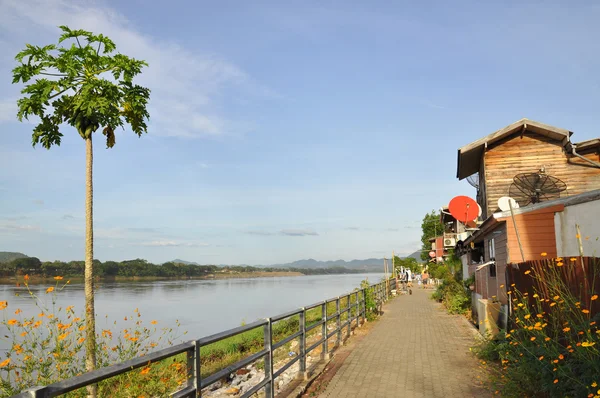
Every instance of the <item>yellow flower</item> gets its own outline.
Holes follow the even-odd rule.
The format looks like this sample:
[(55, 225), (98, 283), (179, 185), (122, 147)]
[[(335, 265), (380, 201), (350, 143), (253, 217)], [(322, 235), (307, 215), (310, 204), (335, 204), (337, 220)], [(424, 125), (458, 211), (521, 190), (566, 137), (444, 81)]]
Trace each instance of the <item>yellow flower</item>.
[(13, 325), (17, 324), (19, 322), (15, 319), (11, 319), (7, 321), (7, 324), (12, 326)]
[(535, 341), (536, 339), (536, 337), (532, 337), (531, 336), (530, 341)]
[(590, 311), (586, 309), (582, 309), (582, 312), (585, 314), (589, 314)]
[(526, 319), (528, 319), (532, 316), (530, 314), (526, 314), (524, 317)]
[(536, 292), (533, 296), (534, 298), (538, 298), (539, 296)]
[(156, 320), (152, 320), (150, 323), (154, 325), (158, 323)]
[(1, 310), (5, 309), (8, 305), (8, 301), (0, 301), (0, 310)]
[(6, 360), (0, 363), (0, 368), (5, 367), (12, 361), (10, 360), (12, 359), (8, 358)]
[(557, 262), (557, 264), (555, 264), (559, 267), (562, 267), (563, 266), (563, 262)]
[(573, 257), (571, 258), (570, 259), (571, 262), (575, 262), (577, 259)]
[(522, 307), (525, 305), (522, 303), (518, 303), (518, 307)]
[(594, 381), (591, 385), (592, 387), (596, 387), (597, 385), (596, 381), (595, 383)]
[(591, 300), (593, 301), (598, 299), (598, 295), (594, 294), (596, 295), (591, 296)]
[(546, 337), (545, 340), (545, 341), (549, 341), (552, 339), (550, 337)]
[(85, 338), (84, 337), (80, 337), (82, 338), (78, 339), (78, 344), (80, 344), (84, 342)]
[(58, 336), (58, 339), (61, 340), (65, 339), (69, 334), (69, 332), (65, 332), (67, 333), (64, 333)]
[(506, 333), (506, 338), (510, 338), (511, 336), (511, 335), (509, 332), (507, 335)]
[(54, 279), (57, 280), (61, 280), (64, 278), (61, 276), (55, 276)]
[(134, 342), (138, 341), (138, 338), (134, 337), (128, 339), (133, 342)]
[(85, 330), (85, 326), (81, 326), (77, 329), (80, 331), (81, 331)]
[(523, 273), (526, 275), (532, 273), (530, 272), (532, 271), (528, 270)]
[(557, 303), (553, 302), (549, 305), (552, 307), (556, 305), (556, 304)]
[(537, 314), (536, 317), (539, 318), (543, 318), (543, 315), (541, 314)]
[(68, 312), (72, 310), (73, 310), (74, 306), (71, 305), (71, 306), (66, 307), (66, 311)]
[(552, 298), (555, 300), (557, 300), (561, 297), (557, 295)]
[(569, 332), (571, 329), (569, 327), (565, 327), (563, 330), (563, 332)]
[(595, 342), (590, 342), (586, 341), (582, 343), (581, 346), (586, 347), (591, 347), (595, 345)]
[(27, 332), (25, 331), (20, 334), (21, 337), (25, 337), (27, 334)]
[(504, 286), (506, 285), (502, 284), (498, 287), (503, 288), (504, 288)]
[(542, 256), (544, 257), (548, 255), (547, 254), (546, 252), (542, 252), (541, 255)]
[(54, 291), (54, 287), (48, 287), (50, 288), (46, 289), (46, 293), (50, 293)]

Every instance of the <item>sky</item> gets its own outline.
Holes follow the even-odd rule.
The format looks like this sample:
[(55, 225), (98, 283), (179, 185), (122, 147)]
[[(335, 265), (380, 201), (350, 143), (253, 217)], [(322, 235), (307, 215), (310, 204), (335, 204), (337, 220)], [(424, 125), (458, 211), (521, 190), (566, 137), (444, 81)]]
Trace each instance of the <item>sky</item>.
[(469, 1), (371, 2), (349, 1), (223, 1), (215, 2), (174, 0), (169, 2), (128, 1), (0, 0), (0, 251), (18, 251), (47, 260), (81, 260), (84, 256), (85, 143), (70, 126), (62, 126), (63, 144), (50, 150), (31, 146), (32, 123), (16, 121), (16, 101), (23, 86), (11, 84), (14, 56), (27, 43), (43, 45), (57, 42), (60, 24), (110, 36), (120, 52), (149, 62), (136, 82), (151, 88), (149, 133), (139, 138), (128, 130), (118, 130), (115, 148), (106, 149), (99, 134), (95, 142), (94, 167), (95, 257), (103, 261), (142, 258), (159, 263), (177, 258), (207, 264), (277, 264), (305, 258), (346, 260), (409, 254), (420, 247), (420, 224), (424, 214), (447, 204), (454, 195), (475, 195), (474, 188), (456, 178), (456, 149), (524, 117), (573, 131), (574, 142), (598, 137), (600, 94), (600, 5), (593, 1)]

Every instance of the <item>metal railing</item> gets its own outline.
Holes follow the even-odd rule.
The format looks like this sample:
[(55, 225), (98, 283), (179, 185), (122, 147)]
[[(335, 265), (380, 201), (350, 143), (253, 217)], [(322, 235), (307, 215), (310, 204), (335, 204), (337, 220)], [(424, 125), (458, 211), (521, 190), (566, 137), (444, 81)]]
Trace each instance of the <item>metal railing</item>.
[[(187, 381), (185, 386), (170, 395), (174, 398), (193, 397), (200, 396), (201, 390), (262, 358), (264, 362), (265, 378), (242, 394), (242, 398), (250, 397), (265, 387), (266, 398), (274, 398), (276, 378), (299, 361), (298, 377), (307, 378), (306, 362), (309, 353), (321, 345), (321, 358), (329, 359), (330, 353), (329, 340), (336, 335), (336, 344), (333, 348), (342, 345), (344, 340), (344, 329), (346, 338), (351, 335), (352, 325), (359, 327), (364, 323), (366, 315), (366, 290), (371, 291), (377, 308), (391, 296), (391, 290), (396, 289), (396, 278), (391, 278), (388, 283), (383, 282), (305, 307), (195, 340), (185, 342), (127, 361), (99, 369), (65, 380), (45, 386), (31, 388), (12, 397), (15, 398), (46, 398), (55, 397), (149, 365), (185, 353), (187, 358)], [(201, 361), (200, 348), (260, 327), (263, 327), (264, 344), (262, 349), (208, 376), (201, 377)], [(274, 372), (273, 355), (274, 351), (299, 337), (299, 353)], [(296, 316), (299, 316), (299, 330), (279, 341), (273, 340), (273, 324)], [(307, 326), (307, 312), (317, 308), (321, 309), (320, 319)], [(307, 347), (309, 332), (320, 327), (320, 338)], [(328, 306), (335, 302), (335, 313), (328, 315)], [(328, 331), (328, 323), (335, 320), (335, 328)], [(346, 303), (345, 308), (340, 308), (341, 301)]]

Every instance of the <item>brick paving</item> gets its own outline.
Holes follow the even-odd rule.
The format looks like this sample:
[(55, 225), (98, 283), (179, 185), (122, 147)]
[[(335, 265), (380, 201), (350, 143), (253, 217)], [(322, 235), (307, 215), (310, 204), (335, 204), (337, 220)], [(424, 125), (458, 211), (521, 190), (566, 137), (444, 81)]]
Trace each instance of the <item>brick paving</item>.
[(369, 397), (421, 397), (428, 398), (445, 397), (491, 397), (491, 393), (480, 386), (477, 376), (484, 377), (476, 359), (468, 350), (475, 342), (475, 335), (472, 328), (465, 319), (459, 316), (448, 315), (440, 305), (429, 298), (432, 291), (414, 288), (413, 295), (406, 295), (395, 298), (384, 307), (384, 314), (369, 333), (357, 344), (320, 396), (322, 398)]

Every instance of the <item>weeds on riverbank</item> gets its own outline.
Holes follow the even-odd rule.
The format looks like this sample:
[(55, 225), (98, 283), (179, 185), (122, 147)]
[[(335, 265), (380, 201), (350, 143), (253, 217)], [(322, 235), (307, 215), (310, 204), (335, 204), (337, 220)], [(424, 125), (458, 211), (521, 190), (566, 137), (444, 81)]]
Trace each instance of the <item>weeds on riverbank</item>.
[(449, 314), (466, 314), (470, 311), (471, 305), (471, 294), (468, 288), (474, 279), (462, 280), (462, 276), (460, 269), (453, 274), (448, 266), (444, 265), (440, 265), (430, 271), (431, 277), (442, 280), (442, 283), (437, 286), (436, 291), (432, 293), (432, 299), (443, 303)]
[[(513, 312), (511, 320), (513, 325), (509, 331), (501, 333), (477, 348), (477, 354), (482, 361), (497, 361), (500, 366), (493, 372), (492, 381), (498, 391), (504, 396), (550, 397), (600, 397), (600, 312), (593, 315), (591, 310), (598, 299), (598, 286), (594, 286), (595, 274), (589, 284), (585, 283), (581, 284), (576, 293), (569, 288), (558, 270), (562, 267), (572, 267), (575, 260), (556, 258), (549, 267), (532, 269), (524, 271), (524, 277), (539, 278), (543, 283), (543, 291), (519, 292), (513, 285), (508, 292)], [(600, 272), (600, 267), (596, 264), (596, 273)]]
[[(83, 317), (77, 315), (73, 306), (63, 307), (56, 306), (56, 295), (68, 285), (70, 281), (62, 282), (62, 277), (56, 276), (55, 285), (47, 288), (45, 298), (40, 298), (30, 289), (26, 277), (24, 284), (39, 313), (30, 317), (23, 317), (21, 308), (12, 309), (8, 301), (0, 301), (0, 309), (4, 314), (2, 322), (8, 333), (1, 337), (9, 347), (5, 357), (0, 359), (0, 392), (2, 396), (11, 396), (31, 387), (50, 384), (85, 373), (85, 359), (83, 355), (85, 338), (85, 323)], [(181, 336), (178, 332), (179, 323), (175, 329), (168, 327), (160, 328), (157, 321), (153, 320), (145, 324), (140, 313), (136, 308), (130, 316), (125, 317), (123, 329), (119, 330), (112, 328), (97, 328), (97, 367), (99, 368), (147, 354), (156, 347), (170, 345)], [(116, 396), (163, 395), (175, 390), (186, 378), (185, 363), (183, 357), (169, 363), (150, 364), (142, 369), (99, 383), (99, 392), (100, 396)], [(86, 390), (82, 389), (67, 396), (86, 396)], [(116, 320), (111, 326), (116, 327)]]
[[(10, 345), (5, 358), (0, 358), (0, 396), (10, 396), (30, 387), (50, 384), (85, 373), (85, 362), (82, 354), (85, 340), (85, 329), (83, 317), (77, 316), (74, 307), (56, 307), (56, 296), (70, 283), (59, 276), (54, 278), (56, 282), (38, 297), (30, 288), (26, 277), (24, 284), (39, 313), (28, 318), (23, 317), (20, 309), (12, 309), (7, 301), (0, 302), (0, 311), (4, 314), (2, 323), (9, 332), (3, 339)], [(135, 309), (132, 314), (124, 318), (125, 325), (122, 330), (117, 330), (115, 320), (104, 328), (97, 326), (97, 346), (98, 369), (144, 355), (151, 351), (174, 343), (184, 334), (178, 334), (178, 328), (159, 328), (155, 319), (145, 324), (139, 311)], [(181, 354), (171, 359), (158, 362), (99, 383), (99, 396), (164, 396), (175, 391), (186, 381), (187, 367), (185, 355)], [(264, 346), (263, 328), (259, 327), (203, 347), (200, 352), (202, 360), (201, 375), (205, 377), (261, 350)], [(273, 323), (273, 342), (281, 341), (300, 330), (300, 318), (298, 314)], [(358, 315), (358, 309), (343, 310), (356, 304), (356, 296), (352, 295), (348, 298), (340, 298), (341, 324)], [(306, 327), (309, 328), (322, 320), (322, 307), (318, 306), (306, 311)], [(287, 343), (275, 351), (275, 359), (282, 359), (299, 353), (291, 351), (291, 343)], [(318, 326), (307, 332), (307, 347), (321, 338), (322, 327)], [(367, 318), (373, 319), (375, 310), (373, 292), (367, 289)], [(338, 311), (334, 300), (326, 305), (329, 327), (337, 321), (333, 315)], [(76, 397), (87, 395), (84, 388), (66, 395)], [(369, 287), (368, 282), (364, 281), (360, 287)], [(259, 361), (255, 365), (260, 369), (263, 363)], [(313, 355), (320, 352), (318, 347)]]

